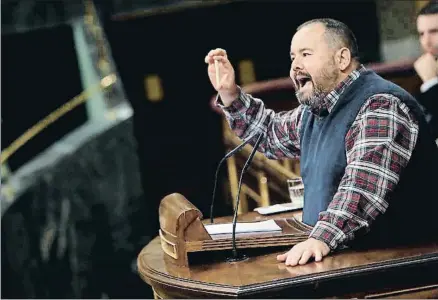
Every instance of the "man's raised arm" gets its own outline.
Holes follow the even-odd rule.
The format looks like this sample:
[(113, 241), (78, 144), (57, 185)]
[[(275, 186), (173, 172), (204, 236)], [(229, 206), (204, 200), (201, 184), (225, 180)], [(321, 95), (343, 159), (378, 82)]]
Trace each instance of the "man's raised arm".
[(208, 64), (208, 72), (210, 80), (213, 86), (219, 93), (215, 104), (221, 107), (232, 130), (242, 139), (252, 136), (254, 136), (250, 144), (254, 144), (257, 137), (261, 132), (265, 132), (265, 138), (260, 145), (259, 151), (265, 154), (267, 158), (277, 159), (285, 157), (298, 157), (300, 154), (300, 145), (299, 130), (301, 126), (301, 118), (303, 110), (302, 105), (291, 111), (276, 113), (272, 109), (267, 109), (261, 100), (253, 97), (240, 89), (235, 82), (234, 69), (229, 61), (225, 50), (221, 49), (210, 50), (204, 61)]

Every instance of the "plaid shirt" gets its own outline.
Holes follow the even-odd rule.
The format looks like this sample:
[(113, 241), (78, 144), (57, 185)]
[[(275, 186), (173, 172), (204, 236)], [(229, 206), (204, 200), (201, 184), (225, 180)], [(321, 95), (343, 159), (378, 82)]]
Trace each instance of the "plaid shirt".
[[(367, 99), (345, 137), (345, 148), (347, 163), (344, 175), (341, 180), (338, 189), (329, 205), (327, 210), (320, 213), (318, 220), (309, 236), (323, 241), (333, 250), (354, 239), (357, 232), (367, 232), (377, 216), (384, 213), (390, 203), (390, 194), (398, 183), (400, 174), (409, 161), (417, 140), (419, 127), (408, 107), (395, 96), (388, 94), (376, 94)], [(260, 144), (259, 151), (264, 153), (270, 159), (291, 158), (296, 158), (300, 156), (300, 138), (301, 120), (303, 109), (302, 105), (290, 111), (277, 113), (265, 107), (262, 101), (240, 90), (240, 96), (228, 107), (223, 107), (218, 96), (215, 104), (222, 108), (231, 128), (239, 137), (243, 139), (255, 133), (263, 131), (267, 132), (267, 138)], [(332, 91), (323, 98), (322, 107), (312, 113), (318, 114), (331, 111), (347, 86), (360, 76), (366, 68), (362, 65), (354, 71)]]

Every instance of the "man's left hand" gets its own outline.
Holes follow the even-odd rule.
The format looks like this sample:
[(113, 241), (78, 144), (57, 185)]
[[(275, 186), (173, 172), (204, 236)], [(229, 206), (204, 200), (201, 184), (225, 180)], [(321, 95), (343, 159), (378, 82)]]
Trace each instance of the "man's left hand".
[(327, 244), (314, 238), (310, 238), (305, 241), (297, 244), (289, 251), (283, 254), (277, 256), (277, 261), (285, 261), (285, 265), (290, 266), (302, 265), (307, 263), (310, 258), (314, 257), (316, 261), (321, 261), (323, 257), (329, 254), (330, 250)]

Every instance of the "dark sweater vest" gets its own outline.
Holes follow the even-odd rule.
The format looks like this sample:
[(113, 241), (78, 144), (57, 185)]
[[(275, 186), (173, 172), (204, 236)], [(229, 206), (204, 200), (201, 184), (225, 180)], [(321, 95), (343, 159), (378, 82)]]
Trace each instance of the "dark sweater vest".
[(415, 98), (400, 87), (384, 79), (372, 71), (367, 70), (358, 77), (351, 85), (346, 88), (330, 113), (323, 117), (315, 116), (307, 107), (304, 111), (301, 130), (301, 174), (305, 187), (303, 215), (303, 222), (313, 226), (317, 223), (319, 213), (326, 210), (338, 188), (347, 164), (346, 158), (345, 137), (361, 108), (370, 96), (383, 93), (394, 95), (407, 105), (419, 123), (419, 136), (410, 160), (406, 168), (402, 171), (399, 183), (393, 192), (388, 195), (389, 206), (385, 213), (378, 216), (376, 220), (372, 222), (369, 233), (365, 234), (356, 233), (355, 243), (366, 242), (388, 243), (406, 241), (421, 238), (430, 238), (431, 233), (438, 239), (438, 202), (437, 191), (435, 187), (438, 169), (438, 149), (431, 135), (421, 108)]

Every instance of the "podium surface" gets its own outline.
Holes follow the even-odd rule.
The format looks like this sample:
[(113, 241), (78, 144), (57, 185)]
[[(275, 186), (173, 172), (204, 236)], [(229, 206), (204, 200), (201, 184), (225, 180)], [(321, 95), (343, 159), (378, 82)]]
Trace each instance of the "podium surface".
[[(187, 267), (175, 265), (162, 250), (160, 238), (156, 236), (141, 252), (138, 257), (138, 271), (143, 280), (153, 288), (156, 298), (327, 298), (332, 297), (381, 298), (438, 298), (438, 242), (420, 245), (380, 249), (346, 249), (330, 254), (320, 262), (311, 262), (303, 266), (288, 267), (282, 262), (277, 262), (276, 256), (290, 248), (264, 250), (263, 254), (251, 255), (246, 260), (230, 263), (224, 259), (212, 260), (202, 263), (192, 264)], [(238, 217), (238, 222), (283, 218), (292, 216), (299, 218), (301, 212), (285, 213), (267, 216), (252, 212)], [(215, 223), (231, 223), (232, 217), (216, 218)], [(202, 220), (207, 225), (210, 220)]]

